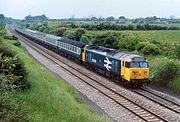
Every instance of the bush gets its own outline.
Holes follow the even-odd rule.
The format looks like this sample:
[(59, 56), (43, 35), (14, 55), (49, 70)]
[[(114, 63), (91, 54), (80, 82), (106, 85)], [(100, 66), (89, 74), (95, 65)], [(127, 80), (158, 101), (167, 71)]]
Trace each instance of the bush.
[(179, 59), (180, 61), (180, 45), (177, 45), (175, 49), (175, 53), (178, 60)]
[(3, 122), (13, 122), (28, 121), (27, 118), (26, 114), (17, 103), (14, 103), (14, 101), (16, 101), (14, 97), (13, 96), (14, 91), (12, 89), (11, 91), (9, 90), (11, 86), (9, 85), (10, 81), (7, 80), (0, 74), (0, 102), (0, 121)]
[(15, 41), (17, 42), (14, 42), (14, 45), (19, 47), (20, 45), (21, 47), (21, 43), (19, 41)]
[(77, 28), (75, 32), (77, 42), (78, 41), (80, 41), (82, 35), (86, 33), (86, 30), (82, 28)]
[(9, 81), (9, 88), (12, 88), (9, 90), (18, 89), (25, 89), (29, 86), (28, 85), (26, 77), (27, 73), (26, 72), (23, 64), (17, 57), (17, 56), (12, 57), (2, 56), (3, 55), (1, 52), (0, 61), (0, 65), (1, 69), (0, 70), (0, 74), (3, 74), (5, 77), (4, 78)]
[(91, 40), (87, 35), (82, 35), (80, 40), (85, 43), (88, 44), (90, 44)]
[(137, 48), (136, 47), (140, 41), (141, 41), (145, 40), (139, 36), (139, 35), (131, 33), (122, 33), (120, 37), (118, 45), (120, 49), (121, 50), (125, 49), (129, 51), (133, 51)]
[(175, 60), (170, 60), (167, 58), (162, 58), (158, 60), (155, 61), (159, 61), (154, 63), (156, 63), (156, 67), (157, 69), (153, 71), (153, 75), (152, 79), (157, 82), (162, 83), (166, 85), (168, 85), (170, 81), (172, 81), (180, 74), (179, 67), (180, 69), (178, 62)]
[(13, 89), (9, 89), (11, 90), (16, 89), (24, 89), (28, 88), (28, 83), (26, 78), (27, 74), (25, 69), (24, 67), (24, 63), (16, 56), (15, 52), (13, 52), (2, 43), (0, 47), (0, 74), (4, 75), (4, 78), (9, 81), (10, 81), (9, 83), (9, 87)]
[(73, 30), (68, 30), (64, 32), (63, 37), (68, 38), (74, 40), (76, 39), (76, 32)]
[(18, 40), (18, 38), (17, 37), (13, 35), (14, 36), (6, 35), (5, 34), (4, 39), (11, 40)]
[(160, 53), (161, 51), (159, 47), (152, 43), (148, 42), (139, 42), (137, 46), (136, 45), (136, 49), (146, 55), (156, 55)]
[(111, 32), (105, 32), (107, 33), (100, 34), (96, 36), (92, 43), (98, 45), (103, 45), (104, 46), (113, 48), (114, 45), (113, 44), (116, 40), (117, 42), (117, 37), (113, 35), (115, 34)]
[(67, 29), (68, 28), (62, 27), (58, 27), (60, 28), (56, 28), (51, 32), (55, 35), (60, 36), (62, 37), (64, 33)]

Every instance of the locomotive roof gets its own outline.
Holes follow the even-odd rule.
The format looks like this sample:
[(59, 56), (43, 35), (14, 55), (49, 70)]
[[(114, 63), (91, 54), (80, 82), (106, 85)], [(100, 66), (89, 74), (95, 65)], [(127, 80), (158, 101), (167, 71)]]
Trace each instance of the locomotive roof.
[(74, 45), (74, 46), (82, 48), (85, 47), (86, 44), (82, 42), (69, 39), (65, 38), (62, 38), (57, 40), (68, 44)]
[(115, 55), (113, 56), (115, 57), (122, 60), (122, 59), (128, 62), (137, 61), (146, 61), (146, 57), (145, 59), (143, 56), (132, 54), (125, 53), (121, 52), (123, 53), (118, 53)]
[(124, 60), (128, 62), (135, 61), (146, 61), (146, 59), (142, 56), (131, 54), (130, 54), (123, 52), (118, 52), (118, 50), (113, 49), (100, 46), (94, 45), (89, 45), (91, 46), (87, 46), (86, 49), (92, 52), (93, 52), (103, 55), (108, 56), (115, 59), (120, 60)]
[(118, 53), (118, 51), (114, 49), (108, 48), (102, 46), (94, 45), (90, 45), (86, 47), (87, 50), (98, 53), (104, 55), (110, 56), (111, 57), (117, 53)]

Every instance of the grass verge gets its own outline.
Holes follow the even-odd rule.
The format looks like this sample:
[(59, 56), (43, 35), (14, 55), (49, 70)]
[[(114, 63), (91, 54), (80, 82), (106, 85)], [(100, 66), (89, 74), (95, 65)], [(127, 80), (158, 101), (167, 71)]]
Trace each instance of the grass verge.
[(19, 47), (14, 45), (15, 41), (13, 41), (5, 40), (4, 42), (5, 46), (9, 48), (13, 51), (17, 53), (19, 58), (24, 62), (26, 71), (28, 72), (27, 80), (28, 80), (30, 84), (30, 88), (28, 91), (22, 92), (16, 92), (13, 97), (15, 98), (14, 101), (20, 103), (24, 111), (26, 111), (28, 118), (29, 121), (34, 121), (41, 122), (52, 121), (54, 122), (59, 121), (70, 122), (68, 121), (75, 122), (91, 122), (108, 121), (104, 119), (97, 116), (88, 106), (83, 103), (79, 101), (78, 95), (73, 87), (61, 81), (54, 75), (40, 64), (30, 58), (22, 47), (20, 45)]

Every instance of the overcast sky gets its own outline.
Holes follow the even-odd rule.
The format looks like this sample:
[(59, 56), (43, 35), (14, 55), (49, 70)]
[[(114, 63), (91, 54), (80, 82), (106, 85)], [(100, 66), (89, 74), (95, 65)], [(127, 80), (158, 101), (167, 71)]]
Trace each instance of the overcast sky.
[(151, 16), (165, 17), (169, 17), (173, 15), (178, 18), (180, 18), (180, 0), (0, 0), (0, 14), (3, 14), (8, 17), (12, 17), (18, 19), (23, 19), (25, 16), (30, 15), (38, 15), (45, 14), (47, 17), (52, 18), (69, 18), (74, 15), (76, 17), (88, 17), (93, 15), (97, 17), (102, 17), (113, 16), (115, 17), (124, 16), (128, 18), (144, 17)]

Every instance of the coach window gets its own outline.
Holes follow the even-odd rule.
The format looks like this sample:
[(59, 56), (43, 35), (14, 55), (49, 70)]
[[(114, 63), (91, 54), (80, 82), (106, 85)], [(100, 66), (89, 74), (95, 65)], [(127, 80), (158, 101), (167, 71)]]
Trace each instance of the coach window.
[(80, 47), (79, 49), (78, 47), (78, 53), (82, 52), (81, 51)]
[(73, 47), (74, 47), (73, 45), (71, 51), (73, 51)]

